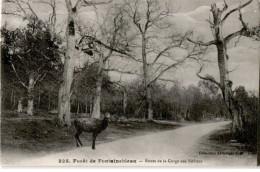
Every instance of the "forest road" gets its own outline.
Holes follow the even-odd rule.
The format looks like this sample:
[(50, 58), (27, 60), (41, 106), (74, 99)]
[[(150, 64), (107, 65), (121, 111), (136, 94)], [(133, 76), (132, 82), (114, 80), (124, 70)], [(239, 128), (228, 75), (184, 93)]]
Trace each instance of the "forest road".
[[(230, 121), (221, 121), (219, 122), (203, 123), (186, 126), (173, 130), (160, 132), (116, 141), (96, 145), (96, 150), (93, 150), (89, 147), (84, 147), (76, 148), (73, 150), (32, 159), (25, 160), (15, 165), (30, 166), (38, 165), (36, 166), (130, 166), (132, 165), (137, 166), (141, 165), (146, 166), (214, 166), (219, 165), (230, 166), (238, 164), (239, 165), (254, 165), (253, 162), (248, 164), (248, 161), (242, 157), (229, 157), (228, 160), (234, 158), (234, 161), (230, 161), (227, 165), (224, 157), (223, 161), (221, 156), (216, 156), (215, 160), (205, 158), (198, 156), (199, 152), (195, 150), (203, 136), (209, 134), (213, 131), (216, 131), (225, 125), (230, 123)], [(196, 156), (193, 156), (195, 152)]]

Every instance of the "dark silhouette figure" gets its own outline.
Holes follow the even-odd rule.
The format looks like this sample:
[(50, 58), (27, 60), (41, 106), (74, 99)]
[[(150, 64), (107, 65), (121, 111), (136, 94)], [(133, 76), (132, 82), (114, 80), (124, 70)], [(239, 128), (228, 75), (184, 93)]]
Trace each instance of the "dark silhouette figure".
[(75, 136), (77, 147), (79, 147), (79, 143), (78, 145), (79, 142), (81, 146), (83, 146), (81, 141), (80, 141), (79, 137), (82, 132), (92, 133), (93, 135), (92, 149), (95, 149), (95, 142), (97, 135), (107, 128), (109, 122), (110, 114), (108, 113), (106, 113), (103, 119), (88, 118), (84, 118), (80, 119), (79, 118), (74, 120), (74, 125), (76, 129), (76, 133)]

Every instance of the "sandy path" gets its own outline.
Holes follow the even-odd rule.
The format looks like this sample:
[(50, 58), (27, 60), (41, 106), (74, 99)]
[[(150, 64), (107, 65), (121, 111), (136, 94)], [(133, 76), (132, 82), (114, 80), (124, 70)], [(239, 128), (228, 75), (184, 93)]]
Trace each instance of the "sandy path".
[[(211, 160), (207, 161), (207, 159), (199, 159), (196, 155), (196, 159), (192, 158), (191, 153), (198, 143), (201, 137), (229, 123), (228, 121), (219, 122), (200, 124), (195, 124), (190, 126), (186, 126), (178, 129), (152, 134), (130, 138), (102, 144), (96, 145), (96, 150), (93, 150), (89, 147), (83, 147), (61, 153), (57, 153), (39, 158), (25, 160), (15, 165), (30, 166), (38, 165), (39, 166), (110, 166), (108, 165), (117, 166), (141, 165), (150, 166), (197, 166), (228, 165), (224, 162), (220, 163), (219, 158), (217, 163)], [(67, 163), (59, 163), (60, 159), (68, 160)], [(115, 159), (121, 162), (116, 163), (109, 161)], [(92, 159), (94, 163), (90, 163), (91, 159)], [(244, 164), (248, 166), (253, 164)], [(129, 162), (129, 160), (133, 160), (133, 162)]]

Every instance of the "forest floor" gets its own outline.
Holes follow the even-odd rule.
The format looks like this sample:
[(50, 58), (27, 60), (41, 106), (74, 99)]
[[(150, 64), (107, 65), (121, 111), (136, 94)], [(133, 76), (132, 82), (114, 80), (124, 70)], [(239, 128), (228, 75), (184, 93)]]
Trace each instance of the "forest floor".
[[(29, 116), (25, 114), (20, 114), (9, 112), (2, 113), (1, 122), (1, 155), (3, 163), (15, 163), (25, 158), (34, 157), (39, 157), (59, 152), (67, 151), (76, 148), (76, 143), (74, 138), (75, 130), (74, 126), (69, 130), (55, 126), (55, 115), (47, 114), (49, 115), (38, 114), (34, 116)], [(186, 124), (176, 123), (164, 123), (162, 124), (150, 121), (144, 122), (134, 122), (120, 123), (111, 121), (107, 129), (98, 135), (96, 143), (97, 144), (105, 143), (137, 136), (144, 135), (161, 131), (171, 130)], [(92, 135), (90, 134), (84, 133), (80, 136), (84, 146), (90, 147), (92, 142)]]

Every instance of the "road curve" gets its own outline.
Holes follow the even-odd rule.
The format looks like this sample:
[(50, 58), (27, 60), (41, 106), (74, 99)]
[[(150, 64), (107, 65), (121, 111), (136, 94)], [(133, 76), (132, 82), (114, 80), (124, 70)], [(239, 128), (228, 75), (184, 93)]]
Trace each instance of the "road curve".
[(222, 121), (220, 122), (216, 122), (200, 124), (196, 124), (179, 128), (178, 129), (140, 136), (96, 145), (96, 150), (93, 150), (89, 147), (83, 147), (68, 151), (54, 154), (38, 158), (24, 160), (14, 165), (23, 166), (95, 166), (132, 166), (130, 165), (139, 166), (139, 165), (146, 166), (207, 166), (222, 165), (229, 166), (229, 164), (217, 163), (215, 161), (203, 159), (196, 159), (192, 158), (191, 154), (201, 138), (211, 132), (219, 129), (231, 121)]

